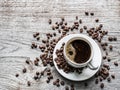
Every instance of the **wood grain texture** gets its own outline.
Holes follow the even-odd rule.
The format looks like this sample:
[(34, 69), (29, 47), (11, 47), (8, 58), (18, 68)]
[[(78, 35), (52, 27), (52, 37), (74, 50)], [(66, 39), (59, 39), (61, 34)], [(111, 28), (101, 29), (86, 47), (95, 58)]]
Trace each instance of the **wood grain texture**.
[[(79, 16), (79, 18), (83, 19), (83, 24), (81, 25), (86, 25), (89, 27), (99, 25), (94, 23), (94, 18), (99, 18), (101, 23), (104, 25), (104, 29), (109, 31), (108, 35), (115, 36), (118, 38), (117, 42), (108, 43), (111, 44), (115, 47), (114, 48), (113, 52), (110, 52), (110, 57), (113, 58), (110, 64), (111, 66), (111, 72), (116, 74), (116, 79), (111, 82), (112, 83), (106, 83), (108, 82), (104, 80), (105, 86), (104, 90), (120, 90), (120, 65), (119, 65), (117, 69), (112, 63), (116, 60), (120, 64), (120, 0), (0, 0), (0, 90), (64, 90), (64, 87), (62, 87), (58, 88), (52, 85), (52, 83), (48, 84), (46, 84), (45, 79), (46, 81), (46, 77), (43, 78), (43, 79), (38, 82), (34, 82), (34, 80), (31, 86), (32, 87), (27, 87), (26, 83), (28, 79), (29, 80), (32, 81), (32, 77), (36, 70), (41, 70), (45, 68), (41, 66), (37, 67), (39, 68), (33, 67), (35, 69), (31, 71), (31, 67), (25, 65), (25, 60), (30, 57), (32, 61), (33, 60), (40, 55), (40, 51), (35, 49), (35, 50), (30, 49), (31, 42), (36, 41), (35, 42), (40, 43), (33, 39), (32, 34), (35, 32), (40, 32), (41, 39), (44, 39), (45, 33), (49, 32), (53, 32), (47, 22), (49, 18), (53, 18), (53, 22), (61, 20), (60, 19), (63, 15), (70, 24), (75, 20), (75, 15)], [(67, 84), (75, 83), (75, 86), (76, 90), (101, 90), (99, 87), (99, 83), (97, 86), (94, 82), (94, 77), (86, 81), (89, 83), (88, 87), (84, 87), (84, 82), (73, 82), (65, 79), (58, 74), (54, 67), (52, 69), (56, 79), (58, 77), (66, 81), (66, 85)], [(92, 17), (90, 16), (86, 17), (84, 14), (85, 11), (94, 12), (96, 16)], [(28, 68), (28, 72), (26, 74), (22, 74), (22, 71), (21, 71), (24, 67)], [(20, 77), (16, 79), (15, 75), (16, 73), (20, 73)]]

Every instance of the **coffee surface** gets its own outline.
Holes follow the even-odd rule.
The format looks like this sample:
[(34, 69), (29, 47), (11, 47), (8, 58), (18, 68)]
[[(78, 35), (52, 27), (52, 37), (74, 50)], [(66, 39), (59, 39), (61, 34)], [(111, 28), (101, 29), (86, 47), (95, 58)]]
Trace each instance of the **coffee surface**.
[(71, 60), (77, 63), (85, 63), (90, 57), (91, 53), (91, 49), (88, 43), (82, 40), (76, 40), (72, 41), (72, 42), (68, 44), (67, 49), (66, 48), (67, 55), (70, 59)]

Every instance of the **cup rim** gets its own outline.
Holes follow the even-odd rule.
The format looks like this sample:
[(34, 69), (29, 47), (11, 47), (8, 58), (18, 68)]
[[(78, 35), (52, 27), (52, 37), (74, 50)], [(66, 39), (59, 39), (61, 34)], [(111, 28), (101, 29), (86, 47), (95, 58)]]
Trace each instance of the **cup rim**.
[[(64, 54), (65, 60), (66, 60), (68, 64), (73, 64), (77, 66), (74, 67), (81, 67), (88, 64), (92, 59), (93, 57), (93, 47), (91, 43), (87, 38), (80, 36), (75, 36), (77, 37), (73, 37), (68, 40), (65, 44), (64, 49)], [(89, 44), (91, 52), (91, 54), (89, 58), (86, 62), (82, 63), (78, 63), (74, 62), (71, 60), (70, 59), (66, 54), (66, 48), (69, 43), (75, 40), (82, 40), (86, 42), (88, 44)], [(85, 35), (84, 34), (84, 36), (85, 36)], [(72, 65), (72, 66), (73, 66), (74, 65)]]

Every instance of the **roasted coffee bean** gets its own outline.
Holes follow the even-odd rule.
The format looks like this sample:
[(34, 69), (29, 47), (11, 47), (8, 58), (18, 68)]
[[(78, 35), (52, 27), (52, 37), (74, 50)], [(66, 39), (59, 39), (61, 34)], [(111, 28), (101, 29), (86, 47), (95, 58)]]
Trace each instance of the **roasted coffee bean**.
[(69, 90), (69, 87), (67, 86), (65, 86), (65, 90)]
[(109, 76), (107, 79), (108, 82), (111, 82), (111, 78)]
[(118, 66), (118, 64), (115, 60), (114, 65), (117, 66)]
[(91, 16), (94, 16), (94, 13), (90, 13)]
[(51, 75), (51, 72), (47, 72), (47, 75)]
[(113, 46), (111, 45), (110, 44), (109, 48), (112, 52), (113, 49)]
[(74, 86), (74, 84), (71, 84), (72, 89)]
[(112, 37), (108, 37), (109, 42), (110, 41), (113, 41), (113, 38)]
[(61, 20), (64, 21), (65, 21), (64, 17), (61, 17)]
[(117, 41), (117, 38), (115, 37), (112, 39), (115, 41)]
[(26, 73), (27, 69), (25, 67), (22, 72), (25, 73)]
[(98, 84), (99, 80), (97, 79), (99, 78), (95, 79), (95, 84)]
[(66, 82), (62, 81), (59, 83), (64, 86), (66, 84), (64, 83)]
[(40, 39), (40, 37), (35, 38), (39, 41)]
[(87, 27), (87, 26), (83, 26), (83, 27), (86, 31)]
[(83, 31), (82, 27), (80, 30), (80, 33), (84, 32)]
[(31, 84), (29, 80), (27, 83), (28, 86), (31, 86)]
[(37, 80), (38, 78), (38, 76), (34, 76), (34, 80)]
[(79, 23), (82, 24), (82, 20), (80, 18)]
[(56, 36), (56, 33), (54, 31), (53, 35)]
[(44, 71), (42, 71), (41, 74), (42, 77), (44, 75)]
[(56, 81), (55, 82), (54, 80), (53, 85), (56, 85)]
[(51, 81), (48, 79), (45, 81), (48, 83)]
[(85, 82), (84, 85), (86, 88), (88, 85), (88, 83)]
[(85, 12), (85, 15), (88, 16), (90, 14), (87, 12)]
[(51, 78), (49, 79), (53, 79), (53, 75), (48, 76)]
[(19, 77), (19, 74), (14, 75), (17, 77)]
[(78, 16), (76, 16), (76, 20), (78, 20)]
[(110, 76), (114, 79), (115, 79), (115, 75), (113, 74)]
[(26, 60), (26, 63), (29, 64), (30, 64), (29, 60)]
[(50, 25), (52, 22), (52, 20), (50, 18), (48, 22)]
[(38, 72), (36, 72), (37, 77), (39, 75), (41, 74)]
[(36, 60), (34, 60), (34, 65), (38, 66), (38, 61)]
[(101, 83), (100, 86), (102, 90), (104, 87), (104, 83)]
[(103, 78), (101, 77), (99, 79), (101, 83), (103, 80)]
[(107, 59), (109, 63), (111, 61), (112, 60), (108, 57)]
[(99, 19), (96, 19), (95, 22), (98, 23), (99, 21)]
[(103, 59), (106, 59), (108, 57), (104, 56), (103, 55)]
[(60, 87), (60, 85), (57, 81), (56, 86), (59, 87)]

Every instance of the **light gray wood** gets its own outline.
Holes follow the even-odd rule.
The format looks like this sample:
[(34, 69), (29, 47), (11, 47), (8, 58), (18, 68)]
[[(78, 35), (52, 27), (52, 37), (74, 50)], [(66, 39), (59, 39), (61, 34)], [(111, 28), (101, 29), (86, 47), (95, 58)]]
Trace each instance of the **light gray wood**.
[[(25, 62), (26, 58), (31, 58), (31, 60), (34, 60), (34, 58), (39, 56), (41, 51), (37, 50), (33, 50), (30, 48), (31, 42), (35, 41), (32, 36), (33, 32), (38, 32), (42, 33), (40, 35), (43, 40), (45, 33), (49, 32), (53, 32), (48, 24), (48, 19), (50, 18), (54, 21), (52, 22), (59, 21), (60, 17), (64, 16), (69, 23), (70, 21), (70, 23), (74, 21), (76, 15), (83, 19), (83, 24), (81, 25), (88, 25), (88, 27), (99, 25), (94, 23), (94, 18), (99, 18), (101, 23), (104, 25), (104, 29), (109, 31), (108, 35), (115, 36), (118, 38), (117, 42), (113, 42), (111, 43), (114, 47), (114, 48), (113, 52), (110, 52), (110, 57), (114, 58), (111, 63), (109, 63), (111, 66), (111, 72), (116, 74), (116, 79), (109, 83), (105, 80), (105, 86), (104, 90), (120, 90), (120, 65), (116, 68), (113, 64), (113, 61), (117, 60), (119, 64), (120, 64), (120, 0), (0, 0), (0, 90), (64, 90), (63, 86), (59, 88), (56, 87), (51, 84), (53, 83), (47, 84), (46, 85), (45, 79), (46, 81), (46, 77), (45, 77), (38, 82), (33, 81), (32, 78), (33, 74), (36, 70), (36, 69), (41, 70), (42, 66), (39, 66), (37, 69), (35, 66), (33, 71), (29, 70), (30, 71), (26, 74), (22, 74), (21, 70), (25, 67), (29, 68), (31, 67), (26, 66), (24, 62)], [(71, 83), (75, 83), (75, 86), (76, 90), (100, 90), (99, 85), (94, 84), (94, 78), (87, 80), (89, 85), (87, 86), (89, 87), (84, 87), (84, 82), (73, 82), (65, 79), (58, 74), (55, 68), (52, 68), (55, 75), (55, 78), (59, 77), (61, 79), (66, 81), (67, 85), (70, 85)], [(91, 16), (86, 17), (84, 14), (85, 11), (94, 12), (95, 16), (91, 17)], [(31, 86), (32, 87), (27, 87), (26, 83), (28, 79), (29, 80), (33, 82)], [(20, 77), (18, 78), (14, 77), (16, 73), (20, 73)]]

